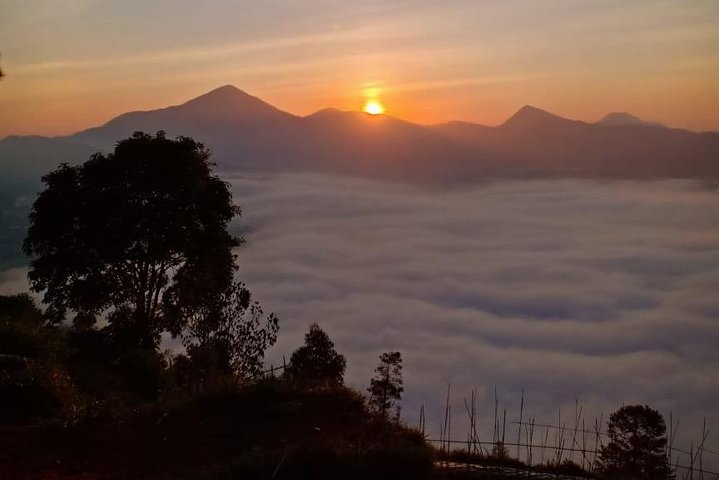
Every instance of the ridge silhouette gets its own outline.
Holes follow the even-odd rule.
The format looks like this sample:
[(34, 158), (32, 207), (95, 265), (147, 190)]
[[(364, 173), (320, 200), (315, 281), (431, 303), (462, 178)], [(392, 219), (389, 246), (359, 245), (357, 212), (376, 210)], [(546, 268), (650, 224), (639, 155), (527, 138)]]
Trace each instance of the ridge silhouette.
[(303, 117), (286, 112), (232, 85), (225, 85), (180, 104), (155, 110), (127, 112), (101, 125), (68, 136), (51, 138), (9, 137), (0, 142), (0, 174), (12, 165), (15, 173), (25, 165), (36, 175), (38, 158), (45, 158), (44, 165), (66, 161), (77, 163), (87, 159), (70, 157), (78, 151), (110, 150), (118, 138), (125, 138), (137, 131), (153, 132), (164, 129), (171, 138), (178, 135), (191, 136), (212, 149), (220, 171), (231, 174), (251, 170), (274, 171), (318, 171), (368, 176), (382, 179), (439, 183), (464, 183), (500, 176), (571, 176), (613, 178), (719, 178), (719, 133), (698, 133), (666, 127), (642, 120), (628, 113), (615, 112), (594, 123), (568, 119), (529, 105), (524, 106), (499, 126), (493, 127), (467, 122), (449, 122), (437, 125), (420, 125), (386, 115), (373, 116), (357, 111), (346, 112), (329, 107)]

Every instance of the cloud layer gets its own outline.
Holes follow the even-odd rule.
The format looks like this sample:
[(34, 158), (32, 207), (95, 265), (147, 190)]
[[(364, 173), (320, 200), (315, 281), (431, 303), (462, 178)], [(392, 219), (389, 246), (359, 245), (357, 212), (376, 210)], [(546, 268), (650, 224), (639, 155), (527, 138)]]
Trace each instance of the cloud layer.
[(719, 353), (715, 347), (719, 342), (719, 194), (698, 184), (679, 181), (664, 182), (524, 181), (493, 183), (466, 190), (430, 190), (319, 175), (291, 175), (234, 179), (234, 195), (246, 213), (234, 226), (248, 241), (240, 250), (240, 275), (269, 310), (279, 313), (282, 337), (272, 356), (275, 362), (298, 346), (309, 323), (318, 321), (348, 357), (348, 381), (364, 390), (380, 352), (399, 349), (405, 360), (405, 419), (415, 423), (420, 404), (426, 404), (428, 427), (435, 436), (443, 416), (447, 382), (452, 381), (457, 435), (462, 438), (463, 397), (478, 387), (484, 426), (491, 429), (494, 385), (511, 420), (516, 416), (522, 388), (527, 391), (527, 414), (555, 422), (560, 406), (568, 419), (578, 398), (590, 424), (602, 411), (606, 416), (624, 403), (645, 403), (682, 419), (684, 437), (697, 436), (702, 416), (719, 419)]
[[(516, 420), (522, 388), (526, 391), (525, 416), (556, 424), (560, 408), (563, 421), (571, 425), (576, 398), (582, 404), (588, 427), (603, 411), (605, 417), (623, 404), (643, 402), (681, 419), (679, 447), (699, 438), (702, 416), (707, 416), (710, 430), (719, 418), (719, 295), (719, 193), (691, 182), (605, 182), (570, 180), (497, 182), (460, 190), (433, 190), (332, 176), (297, 174), (232, 179), (234, 195), (244, 214), (231, 227), (248, 241), (239, 250), (240, 275), (266, 310), (278, 313), (281, 323), (280, 340), (268, 357), (276, 366), (300, 344), (310, 323), (318, 321), (348, 358), (347, 382), (364, 391), (381, 351), (400, 350), (404, 357), (405, 388), (403, 418), (415, 425), (421, 403), (426, 406), (428, 433), (438, 437), (448, 381), (452, 383), (453, 436), (461, 440), (467, 434), (463, 400), (476, 387), (479, 395), (480, 427), (484, 438), (491, 437), (495, 385), (509, 420)], [(23, 268), (0, 273), (0, 294), (26, 289)], [(508, 435), (516, 441), (516, 426), (508, 424)], [(718, 442), (710, 437), (708, 447), (719, 451)]]

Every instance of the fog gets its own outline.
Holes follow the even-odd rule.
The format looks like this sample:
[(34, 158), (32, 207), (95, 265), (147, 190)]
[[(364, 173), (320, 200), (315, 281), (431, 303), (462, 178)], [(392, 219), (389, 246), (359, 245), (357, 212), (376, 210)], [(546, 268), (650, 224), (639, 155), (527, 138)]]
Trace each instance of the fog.
[(588, 425), (603, 412), (605, 417), (624, 403), (645, 403), (681, 420), (680, 441), (699, 440), (703, 415), (711, 422), (719, 417), (719, 322), (719, 193), (694, 182), (599, 182), (586, 180), (518, 181), (485, 184), (471, 189), (442, 191), (320, 175), (291, 175), (233, 179), (234, 195), (244, 214), (233, 226), (248, 242), (238, 250), (241, 276), (264, 306), (280, 315), (280, 339), (269, 358), (277, 365), (299, 345), (309, 324), (318, 321), (348, 358), (347, 382), (364, 391), (380, 352), (397, 349), (404, 357), (405, 398), (402, 418), (416, 425), (420, 404), (425, 404), (429, 434), (438, 437), (448, 381), (452, 383), (454, 431), (459, 440), (466, 437), (463, 399), (476, 387), (480, 396), (480, 425), (491, 432), (495, 385), (509, 419), (517, 419), (522, 387), (526, 393), (525, 415), (556, 423), (560, 407), (566, 420), (574, 415), (575, 399), (583, 406)]
[[(606, 416), (623, 404), (645, 403), (680, 420), (679, 446), (698, 441), (704, 415), (710, 430), (719, 417), (719, 295), (719, 192), (692, 181), (602, 182), (587, 180), (498, 181), (460, 190), (440, 190), (323, 175), (297, 174), (232, 178), (234, 197), (244, 212), (231, 226), (247, 240), (238, 250), (239, 274), (266, 310), (279, 314), (280, 338), (267, 359), (276, 366), (298, 346), (310, 323), (318, 322), (348, 359), (346, 382), (364, 392), (380, 352), (398, 350), (403, 354), (405, 389), (402, 416), (407, 423), (416, 425), (420, 405), (426, 405), (428, 435), (438, 438), (447, 386), (451, 382), (454, 438), (466, 438), (464, 400), (475, 387), (479, 395), (480, 430), (491, 439), (495, 387), (509, 420), (516, 420), (522, 388), (525, 392), (525, 417), (557, 424), (560, 408), (563, 422), (572, 422), (576, 400), (582, 407), (588, 426), (602, 413)], [(0, 294), (26, 289), (24, 268), (0, 273)], [(507, 435), (516, 441), (516, 426), (509, 424)], [(707, 445), (718, 451), (716, 436)]]

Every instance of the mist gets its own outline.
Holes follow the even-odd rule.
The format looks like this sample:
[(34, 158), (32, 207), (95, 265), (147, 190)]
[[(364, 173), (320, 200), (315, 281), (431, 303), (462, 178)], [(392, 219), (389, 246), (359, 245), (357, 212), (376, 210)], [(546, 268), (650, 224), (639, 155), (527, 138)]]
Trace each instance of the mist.
[(232, 180), (235, 200), (243, 206), (243, 215), (232, 227), (248, 241), (238, 251), (241, 277), (267, 309), (278, 313), (281, 323), (280, 340), (269, 358), (276, 366), (298, 346), (310, 323), (318, 322), (348, 357), (347, 382), (364, 391), (380, 352), (400, 349), (405, 360), (404, 421), (416, 425), (421, 403), (426, 406), (429, 435), (438, 437), (448, 381), (452, 383), (455, 431), (464, 436), (462, 399), (478, 388), (482, 427), (491, 430), (495, 386), (511, 420), (515, 420), (523, 388), (526, 393), (525, 414), (556, 423), (559, 409), (569, 419), (578, 399), (587, 418), (610, 413), (623, 404), (648, 404), (682, 420), (679, 441), (693, 439), (700, 433), (702, 417), (719, 418), (718, 296), (719, 273), (719, 194), (695, 181), (650, 182), (571, 180), (548, 180), (497, 182), (461, 190), (437, 190), (339, 177), (307, 174), (236, 178)]
[[(679, 442), (695, 441), (704, 415), (710, 428), (719, 416), (719, 351), (719, 296), (719, 193), (696, 181), (623, 181), (563, 180), (499, 181), (462, 189), (436, 189), (321, 174), (284, 174), (231, 178), (235, 200), (244, 212), (230, 227), (247, 241), (238, 249), (239, 277), (246, 282), (257, 301), (280, 317), (280, 339), (268, 356), (268, 362), (279, 366), (301, 343), (310, 323), (318, 322), (348, 359), (346, 382), (364, 392), (380, 352), (398, 349), (403, 354), (405, 385), (402, 419), (416, 425), (421, 404), (426, 406), (428, 435), (438, 437), (448, 381), (452, 384), (454, 431), (464, 436), (463, 400), (475, 387), (479, 395), (480, 428), (490, 432), (495, 386), (511, 421), (517, 416), (522, 388), (525, 392), (525, 414), (556, 423), (559, 410), (569, 419), (578, 400), (587, 419), (609, 414), (623, 404), (647, 404), (682, 421)], [(27, 290), (26, 268), (0, 272), (0, 295)], [(711, 438), (707, 448), (716, 448), (717, 442)]]

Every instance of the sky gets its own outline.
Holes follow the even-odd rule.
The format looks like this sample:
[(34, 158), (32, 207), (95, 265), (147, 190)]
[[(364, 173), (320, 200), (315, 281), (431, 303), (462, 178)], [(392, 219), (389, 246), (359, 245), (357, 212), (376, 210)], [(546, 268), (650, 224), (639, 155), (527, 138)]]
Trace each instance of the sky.
[(719, 129), (719, 3), (714, 0), (500, 0), (373, 0), (349, 2), (342, 0), (190, 1), (0, 0), (0, 63), (7, 76), (0, 81), (0, 137), (10, 134), (67, 134), (102, 123), (125, 111), (154, 109), (183, 102), (219, 86), (230, 83), (288, 112), (304, 116), (327, 107), (358, 111), (368, 97), (378, 97), (390, 115), (425, 124), (462, 120), (497, 125), (526, 103), (570, 118), (593, 121), (612, 111), (628, 111), (643, 118), (698, 131)]

